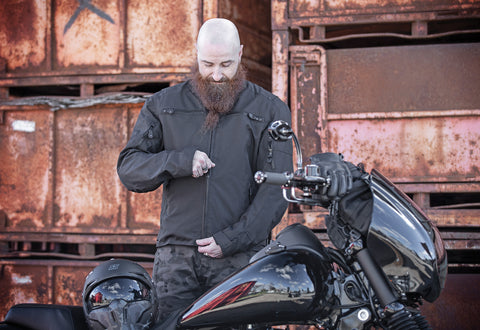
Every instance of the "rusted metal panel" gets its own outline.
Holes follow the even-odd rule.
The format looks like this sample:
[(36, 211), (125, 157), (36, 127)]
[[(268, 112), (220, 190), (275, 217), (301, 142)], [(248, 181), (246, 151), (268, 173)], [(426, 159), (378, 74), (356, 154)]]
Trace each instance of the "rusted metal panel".
[(16, 304), (23, 303), (49, 303), (51, 295), (49, 284), (50, 275), (47, 267), (40, 265), (25, 265), (1, 262), (1, 266), (2, 270), (0, 280), (2, 290), (0, 290), (0, 314), (3, 318), (10, 307)]
[(0, 46), (0, 62), (3, 62), (3, 68), (0, 72), (0, 74), (15, 71), (19, 72), (26, 71), (49, 70), (48, 58), (49, 54), (47, 45), (50, 39), (49, 22), (50, 3), (46, 1), (20, 0), (6, 0), (2, 2), (2, 10), (0, 10)]
[(49, 76), (71, 74), (112, 74), (156, 72), (171, 72), (182, 73), (189, 72), (195, 54), (194, 43), (198, 29), (202, 22), (202, 1), (144, 2), (109, 0), (101, 0), (85, 2), (52, 0), (48, 1), (29, 0), (15, 1), (7, 0), (0, 13), (0, 43), (5, 46), (0, 49), (0, 57), (5, 63), (5, 73), (11, 77), (23, 72), (29, 76)]
[(62, 70), (74, 66), (94, 66), (119, 67), (123, 48), (121, 17), (124, 11), (121, 7), (121, 1), (91, 1), (87, 7), (84, 2), (52, 0), (52, 14), (53, 24), (51, 33), (54, 38), (54, 43), (52, 48), (54, 57), (54, 70)]
[(273, 31), (272, 34), (272, 92), (285, 102), (288, 102), (288, 83), (287, 85), (289, 74), (288, 65), (284, 64), (289, 62), (288, 61), (289, 52), (287, 47), (289, 35), (288, 31)]
[(0, 157), (1, 161), (0, 170), (0, 210), (5, 220), (4, 225), (8, 228), (16, 227), (28, 231), (34, 228), (41, 229), (48, 225), (51, 214), (52, 188), (52, 159), (53, 151), (52, 147), (53, 112), (34, 110), (28, 113), (20, 111), (15, 112), (7, 111), (3, 112), (4, 121), (0, 126)]
[(120, 217), (122, 213), (120, 207), (123, 194), (121, 184), (115, 177), (115, 168), (118, 152), (126, 143), (126, 130), (125, 109), (115, 108), (107, 110), (96, 108), (89, 109), (73, 109), (56, 111), (55, 144), (55, 199), (54, 226), (75, 231), (84, 228), (103, 228), (118, 229), (122, 228)]
[(80, 96), (95, 95), (95, 84), (148, 83), (184, 81), (190, 73), (195, 56), (195, 41), (198, 30), (204, 20), (215, 17), (228, 17), (237, 24), (242, 42), (246, 45), (244, 53), (244, 63), (249, 70), (251, 80), (271, 90), (271, 34), (270, 25), (264, 23), (270, 21), (269, 0), (253, 1), (249, 3), (233, 1), (162, 1), (144, 2), (109, 0), (97, 0), (81, 2), (74, 0), (67, 1), (53, 0), (46, 1), (30, 0), (14, 1), (8, 0), (0, 13), (0, 43), (5, 46), (0, 49), (0, 100), (10, 97), (8, 88), (23, 86), (70, 85), (82, 84)]
[(476, 115), (464, 116), (438, 116), (423, 118), (392, 118), (357, 120), (328, 120), (328, 150), (344, 153), (346, 158), (354, 162), (362, 162), (369, 168), (375, 167), (396, 181), (401, 182), (476, 182), (480, 181), (480, 150), (477, 145), (480, 140), (480, 110)]
[(292, 46), (290, 49), (291, 53), (290, 58), (290, 75), (291, 81), (290, 88), (292, 116), (292, 125), (301, 142), (303, 155), (307, 157), (320, 152), (328, 151), (325, 147), (325, 133), (326, 123), (325, 119), (326, 107), (326, 85), (327, 81), (326, 70), (326, 52), (322, 47), (312, 46)]
[(479, 320), (477, 303), (476, 302), (480, 293), (480, 274), (449, 274), (447, 278), (446, 285), (439, 298), (433, 303), (426, 302), (421, 308), (422, 313), (426, 318), (433, 329), (443, 330), (452, 329), (477, 329)]
[(431, 18), (436, 17), (448, 17), (454, 15), (460, 15), (468, 13), (475, 13), (475, 2), (468, 0), (443, 0), (435, 1), (413, 0), (359, 0), (349, 1), (327, 0), (288, 0), (289, 17), (297, 18), (320, 19), (325, 22), (328, 17), (337, 22), (341, 20), (350, 22), (361, 21), (380, 21), (399, 20), (407, 16), (427, 17)]
[[(477, 146), (480, 136), (480, 99), (476, 90), (480, 83), (480, 54), (475, 55), (480, 49), (477, 45), (452, 45), (445, 48), (454, 48), (458, 58), (463, 59), (458, 66), (464, 68), (459, 72), (449, 75), (449, 69), (441, 70), (437, 67), (420, 71), (425, 86), (430, 81), (439, 79), (437, 71), (453, 78), (449, 82), (432, 83), (435, 88), (422, 88), (416, 84), (416, 66), (401, 65), (408, 74), (392, 79), (393, 85), (389, 86), (381, 72), (388, 71), (391, 67), (402, 68), (389, 62), (399, 58), (395, 56), (382, 57), (383, 48), (373, 48), (368, 50), (373, 65), (366, 64), (361, 54), (364, 50), (324, 50), (321, 46), (290, 46), (292, 124), (303, 144), (304, 152), (307, 156), (320, 151), (341, 152), (354, 163), (363, 162), (368, 169), (377, 168), (397, 182), (480, 182), (479, 162), (480, 156)], [(426, 64), (431, 58), (430, 46), (424, 46), (428, 49), (423, 56), (417, 55), (418, 62)], [(351, 65), (343, 65), (344, 61), (337, 61), (335, 55), (345, 52)], [(434, 47), (436, 52), (441, 52), (440, 47)], [(452, 57), (446, 56), (445, 61), (451, 61)], [(379, 61), (383, 64), (373, 68)], [(415, 90), (405, 86), (414, 85)], [(385, 85), (389, 88), (379, 88)]]
[(480, 86), (480, 43), (464, 43), (462, 44), (444, 44), (413, 46), (381, 47), (329, 50), (327, 52), (328, 100), (328, 113), (395, 112), (445, 110), (457, 110), (480, 109), (480, 94), (478, 90)]
[(148, 67), (159, 68), (167, 66), (175, 67), (177, 70), (183, 67), (189, 68), (195, 55), (194, 47), (196, 35), (201, 24), (201, 9), (202, 1), (189, 1), (185, 0), (172, 2), (165, 1), (143, 2), (127, 1), (126, 36), (127, 44), (126, 50), (128, 55), (127, 66), (132, 67)]
[[(0, 210), (3, 220), (0, 239), (10, 241), (25, 241), (86, 242), (97, 243), (106, 242), (143, 243), (154, 244), (154, 237), (158, 232), (162, 190), (145, 194), (128, 193), (116, 175), (116, 164), (119, 153), (129, 138), (142, 104), (93, 104), (77, 108), (58, 102), (65, 108), (52, 111), (42, 104), (26, 106), (22, 109), (3, 107), (4, 123), (0, 125), (0, 157), (4, 160), (0, 168)], [(143, 241), (133, 236), (117, 240), (107, 238), (115, 234), (143, 235)], [(100, 235), (87, 238), (71, 239), (74, 234)], [(54, 238), (40, 234), (58, 234)]]

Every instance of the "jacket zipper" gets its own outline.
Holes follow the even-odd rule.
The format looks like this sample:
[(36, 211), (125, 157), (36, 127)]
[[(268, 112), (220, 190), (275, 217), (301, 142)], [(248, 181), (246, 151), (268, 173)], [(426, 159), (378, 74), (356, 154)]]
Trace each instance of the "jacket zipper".
[[(206, 217), (208, 209), (208, 204), (209, 184), (209, 180), (212, 169), (210, 169), (205, 176), (206, 184), (204, 202), (204, 207), (202, 223), (202, 238), (206, 238), (207, 233), (206, 230)], [(208, 151), (207, 155), (211, 160), (211, 155), (213, 147), (213, 137), (215, 129), (214, 127), (210, 132)]]

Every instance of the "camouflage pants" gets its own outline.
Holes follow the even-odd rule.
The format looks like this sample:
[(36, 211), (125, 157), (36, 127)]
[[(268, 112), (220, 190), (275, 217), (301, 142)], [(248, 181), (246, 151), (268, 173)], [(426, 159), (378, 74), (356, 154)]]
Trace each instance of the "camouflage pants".
[(239, 253), (229, 257), (219, 259), (205, 256), (197, 251), (197, 247), (190, 246), (168, 245), (169, 246), (158, 247), (155, 256), (153, 272), (153, 280), (155, 284), (158, 301), (159, 320), (165, 319), (173, 312), (187, 307), (196, 299), (209, 289), (223, 280), (231, 274), (247, 264), (254, 252), (249, 252)]

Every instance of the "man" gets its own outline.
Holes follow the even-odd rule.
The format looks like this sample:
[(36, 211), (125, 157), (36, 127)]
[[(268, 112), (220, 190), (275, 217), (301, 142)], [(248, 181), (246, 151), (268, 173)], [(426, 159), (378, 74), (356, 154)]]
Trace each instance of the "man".
[(290, 121), (290, 111), (284, 103), (272, 94), (245, 79), (245, 71), (241, 65), (242, 47), (235, 24), (225, 19), (210, 19), (201, 27), (197, 40), (197, 60), (192, 78), (186, 82), (161, 90), (147, 100), (140, 113), (130, 140), (118, 158), (118, 175), (128, 189), (137, 192), (153, 191), (163, 184), (161, 225), (157, 240), (153, 276), (159, 302), (159, 320), (165, 319), (173, 311), (186, 307), (205, 291), (248, 263), (251, 256), (265, 245), (272, 229), (280, 220), (287, 207), (278, 186), (255, 184), (253, 176), (257, 170), (279, 172), (292, 171), (292, 143), (274, 141), (268, 134), (268, 125), (275, 120)]

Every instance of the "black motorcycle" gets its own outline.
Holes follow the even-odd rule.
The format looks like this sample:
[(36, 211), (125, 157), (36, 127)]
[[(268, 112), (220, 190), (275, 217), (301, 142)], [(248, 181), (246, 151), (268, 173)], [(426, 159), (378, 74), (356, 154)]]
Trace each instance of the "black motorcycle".
[(254, 256), (249, 264), (207, 292), (184, 311), (171, 319), (178, 329), (265, 329), (277, 325), (294, 324), (311, 325), (325, 329), (431, 329), (418, 308), (424, 300), (432, 302), (438, 298), (446, 280), (447, 270), (447, 260), (444, 245), (436, 227), (413, 201), (377, 171), (373, 170), (370, 174), (364, 172), (355, 185), (363, 190), (353, 189), (343, 199), (325, 199), (325, 188), (331, 184), (331, 173), (321, 167), (321, 157), (312, 156), (310, 164), (303, 166), (299, 142), (287, 123), (278, 120), (270, 125), (270, 134), (275, 140), (288, 141), (293, 139), (296, 147), (297, 169), (294, 173), (255, 173), (255, 180), (260, 184), (275, 184), (283, 186), (283, 197), (291, 203), (327, 207), (329, 211), (326, 221), (328, 235), (335, 248), (324, 246), (312, 230), (301, 224), (291, 225), (282, 230), (272, 242)]

